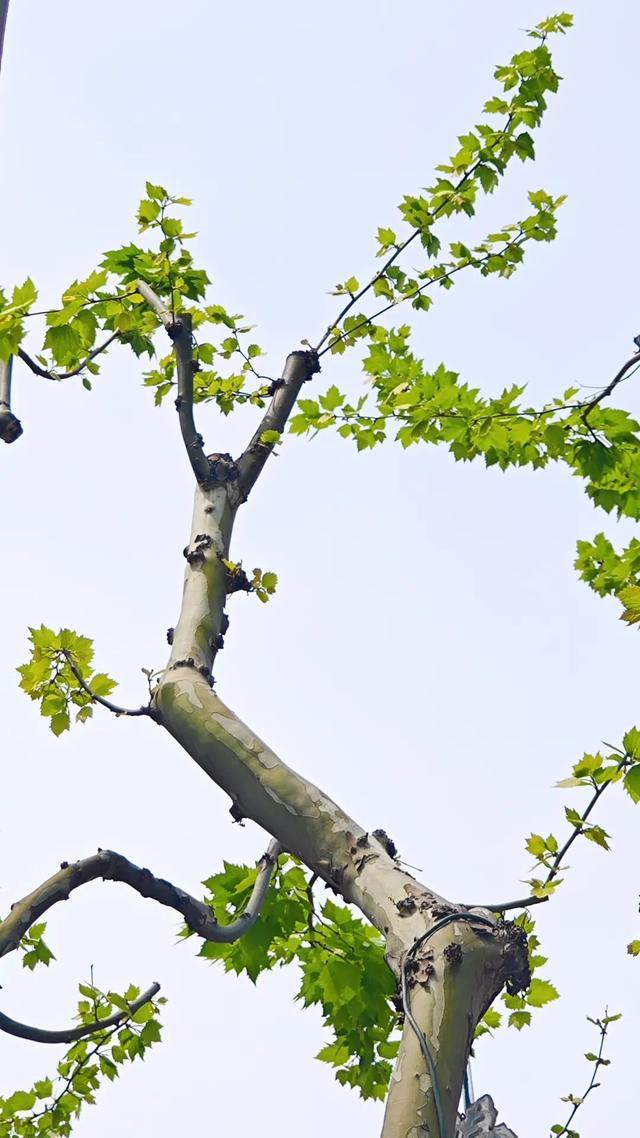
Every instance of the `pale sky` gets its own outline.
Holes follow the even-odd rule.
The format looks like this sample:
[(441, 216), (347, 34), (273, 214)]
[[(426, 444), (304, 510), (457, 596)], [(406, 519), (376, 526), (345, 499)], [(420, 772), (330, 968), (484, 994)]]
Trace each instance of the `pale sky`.
[[(632, 530), (595, 511), (565, 470), (506, 473), (456, 465), (444, 451), (387, 447), (359, 457), (344, 440), (324, 435), (312, 443), (291, 439), (268, 471), (236, 527), (233, 555), (279, 573), (279, 593), (267, 607), (246, 596), (233, 597), (227, 646), (216, 670), (219, 693), (284, 759), (323, 787), (367, 828), (384, 826), (425, 883), (455, 901), (488, 902), (519, 896), (530, 865), (522, 843), (531, 830), (561, 832), (563, 805), (583, 803), (552, 787), (581, 755), (638, 723), (637, 634), (619, 622), (616, 602), (597, 599), (571, 570), (576, 541), (602, 530), (623, 540)], [(249, 316), (275, 373), (304, 336), (314, 341), (335, 311), (334, 282), (372, 271), (375, 228), (393, 224), (399, 197), (426, 184), (493, 92), (492, 69), (526, 44), (522, 30), (550, 13), (548, 3), (456, 0), (242, 3), (12, 0), (0, 86), (2, 284), (33, 277), (47, 306), (108, 249), (135, 237), (133, 217), (147, 177), (192, 198), (197, 259), (215, 280), (211, 298)], [(55, 386), (15, 368), (15, 406), (26, 435), (0, 452), (4, 557), (0, 669), (1, 713), (0, 912), (67, 861), (108, 845), (192, 891), (226, 859), (255, 861), (268, 841), (258, 827), (232, 825), (227, 800), (172, 741), (147, 722), (114, 720), (105, 713), (57, 741), (16, 683), (29, 624), (67, 625), (95, 638), (97, 665), (119, 678), (122, 703), (144, 700), (143, 667), (163, 665), (166, 629), (176, 618), (191, 507), (191, 478), (170, 406), (156, 412), (132, 356), (114, 351), (90, 396), (75, 381)], [(461, 233), (479, 236), (524, 214), (527, 188), (569, 194), (555, 245), (535, 247), (511, 282), (468, 279), (416, 320), (416, 340), (429, 367), (442, 361), (491, 395), (512, 382), (528, 382), (534, 403), (575, 383), (603, 387), (627, 356), (639, 331), (637, 51), (640, 9), (628, 0), (577, 0), (574, 32), (553, 45), (563, 83), (539, 134), (537, 163), (521, 166)], [(2, 1009), (40, 1026), (63, 1027), (74, 1012), (76, 983), (93, 971), (104, 988), (160, 980), (167, 997), (165, 1043), (104, 1091), (76, 1128), (79, 1138), (197, 1132), (212, 1138), (344, 1138), (378, 1133), (383, 1108), (362, 1102), (313, 1057), (325, 1040), (318, 1015), (293, 1005), (294, 969), (271, 974), (254, 987), (194, 958), (193, 942), (175, 946), (175, 917), (121, 887), (95, 883), (50, 915), (47, 938), (58, 960), (28, 976), (15, 956), (2, 962)], [(637, 813), (619, 788), (611, 788), (597, 818), (612, 836), (613, 854), (579, 842), (557, 902), (537, 909), (538, 929), (561, 1000), (535, 1015), (533, 1028), (480, 1042), (474, 1072), (476, 1091), (489, 1091), (518, 1138), (537, 1138), (567, 1115), (559, 1095), (582, 1092), (591, 1072), (582, 1055), (597, 1042), (585, 1016), (623, 1010), (625, 1018), (613, 1027), (603, 1084), (577, 1116), (583, 1138), (619, 1131), (636, 1108), (639, 964), (626, 955), (626, 942), (638, 936)], [(0, 1094), (51, 1071), (61, 1050), (0, 1037)], [(223, 420), (212, 405), (197, 415), (210, 450), (238, 450), (253, 423)], [(354, 394), (362, 387), (356, 358), (325, 359), (319, 391), (335, 381)], [(638, 390), (627, 387), (624, 404), (640, 414)]]

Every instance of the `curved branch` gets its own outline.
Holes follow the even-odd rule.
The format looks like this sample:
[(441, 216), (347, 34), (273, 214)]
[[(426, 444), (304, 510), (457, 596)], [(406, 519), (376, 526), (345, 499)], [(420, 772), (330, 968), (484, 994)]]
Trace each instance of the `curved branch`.
[(259, 863), (259, 870), (251, 897), (244, 912), (229, 925), (220, 925), (207, 905), (166, 880), (154, 876), (148, 869), (139, 867), (118, 853), (108, 850), (99, 850), (96, 854), (71, 864), (63, 863), (59, 872), (40, 885), (31, 893), (13, 905), (9, 914), (0, 924), (0, 958), (16, 949), (29, 928), (44, 913), (60, 901), (67, 899), (74, 890), (91, 881), (98, 879), (117, 881), (128, 885), (142, 896), (150, 898), (180, 913), (189, 929), (203, 939), (223, 943), (230, 943), (240, 938), (257, 921), (281, 847), (273, 839)]
[(56, 381), (64, 380), (79, 375), (90, 361), (106, 350), (112, 343), (120, 337), (120, 332), (116, 331), (101, 344), (92, 350), (76, 368), (66, 372), (58, 372), (40, 367), (21, 347), (16, 354), (29, 367), (32, 372), (40, 377)]
[(272, 398), (257, 430), (237, 463), (239, 473), (238, 488), (241, 502), (245, 501), (258, 478), (275, 444), (262, 441), (264, 433), (268, 431), (282, 432), (304, 383), (320, 370), (317, 352), (313, 350), (298, 350), (291, 353), (287, 358), (282, 378), (274, 383)]
[(98, 703), (117, 716), (127, 716), (132, 717), (143, 716), (147, 716), (158, 722), (158, 717), (152, 706), (142, 706), (136, 709), (126, 709), (95, 693), (83, 678), (76, 666), (70, 653), (66, 649), (62, 649), (63, 653), (66, 658), (70, 668), (82, 689), (91, 697), (92, 701)]
[(12, 367), (12, 357), (10, 356), (7, 362), (0, 360), (0, 438), (7, 444), (14, 442), (23, 432), (22, 425), (11, 409), (11, 389)]
[(204, 452), (202, 436), (197, 432), (193, 415), (193, 376), (194, 372), (192, 348), (193, 344), (192, 318), (189, 313), (182, 312), (175, 318), (161, 299), (148, 284), (139, 280), (137, 287), (140, 294), (159, 317), (173, 343), (176, 368), (178, 395), (175, 403), (178, 414), (182, 436), (187, 454), (194, 473), (199, 483), (208, 481), (211, 477), (211, 467)]
[(154, 982), (139, 998), (129, 1004), (127, 1012), (122, 1010), (102, 1020), (68, 1029), (58, 1030), (48, 1030), (30, 1026), (18, 1021), (14, 1020), (0, 1011), (0, 1029), (8, 1034), (35, 1042), (50, 1044), (70, 1043), (103, 1030), (116, 1026), (136, 1013), (141, 1007), (150, 1002), (160, 990), (159, 982)]

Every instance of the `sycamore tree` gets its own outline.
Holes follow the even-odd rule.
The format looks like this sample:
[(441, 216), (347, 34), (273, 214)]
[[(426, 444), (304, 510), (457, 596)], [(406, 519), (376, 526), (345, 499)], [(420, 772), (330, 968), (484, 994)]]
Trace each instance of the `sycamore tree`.
[[(237, 517), (269, 508), (269, 468), (286, 462), (292, 436), (338, 436), (356, 457), (387, 442), (407, 450), (440, 445), (457, 462), (544, 472), (557, 466), (579, 480), (596, 509), (634, 521), (640, 516), (640, 425), (615, 403), (619, 387), (640, 365), (640, 328), (593, 391), (566, 384), (542, 404), (521, 385), (486, 393), (444, 364), (419, 358), (415, 330), (447, 292), (468, 276), (511, 278), (532, 249), (554, 240), (564, 196), (534, 184), (524, 210), (480, 231), (483, 210), (515, 166), (535, 160), (536, 133), (561, 82), (552, 57), (553, 41), (572, 27), (572, 15), (559, 12), (526, 31), (513, 56), (495, 68), (487, 99), (423, 188), (406, 193), (394, 220), (377, 228), (374, 260), (336, 283), (331, 321), (313, 337), (293, 343), (280, 371), (268, 365), (251, 322), (224, 303), (197, 257), (185, 190), (148, 181), (136, 213), (137, 232), (66, 286), (58, 303), (38, 296), (37, 270), (0, 291), (0, 436), (28, 449), (30, 421), (20, 422), (21, 379), (28, 373), (57, 384), (81, 383), (87, 391), (108, 376), (114, 350), (133, 352), (152, 405), (176, 409), (175, 447), (182, 446), (196, 493), (190, 532), (183, 550), (184, 582), (180, 614), (166, 633), (169, 654), (164, 666), (143, 668), (148, 692), (140, 705), (122, 706), (89, 628), (51, 627), (46, 614), (35, 614), (18, 684), (57, 737), (108, 714), (125, 733), (132, 718), (142, 721), (152, 748), (159, 727), (228, 798), (233, 822), (256, 824), (264, 833), (264, 853), (255, 866), (226, 862), (208, 877), (201, 897), (164, 878), (163, 866), (142, 868), (122, 850), (79, 851), (56, 867), (69, 849), (51, 849), (50, 874), (1, 913), (0, 956), (16, 952), (29, 971), (54, 960), (48, 932), (63, 899), (72, 903), (90, 881), (113, 881), (179, 915), (181, 936), (198, 946), (198, 956), (254, 981), (277, 966), (296, 970), (299, 1001), (320, 1010), (326, 1042), (317, 1058), (334, 1069), (337, 1081), (368, 1099), (385, 1101), (383, 1138), (519, 1133), (518, 1118), (497, 1122), (500, 1086), (473, 1101), (467, 1071), (475, 1041), (502, 1028), (521, 1029), (558, 996), (535, 929), (539, 906), (562, 905), (562, 885), (569, 863), (586, 842), (607, 851), (606, 801), (617, 794), (640, 801), (640, 733), (631, 722), (622, 737), (575, 758), (559, 780), (566, 799), (563, 828), (538, 833), (534, 817), (524, 821), (531, 874), (510, 896), (464, 896), (464, 903), (441, 896), (438, 864), (418, 872), (401, 857), (402, 836), (355, 816), (287, 763), (225, 701), (222, 657), (240, 593), (256, 599), (252, 622), (278, 590), (277, 566), (247, 564), (231, 539)], [(34, 1086), (1, 1089), (0, 1136), (67, 1135), (101, 1086), (160, 1041), (163, 997), (158, 984), (106, 990), (92, 976), (81, 984), (76, 1024), (59, 1030), (23, 1021), (2, 997), (1, 1031), (37, 1045), (66, 1044), (66, 1052)], [(575, 569), (597, 595), (617, 598), (620, 615), (631, 627), (640, 621), (640, 541), (617, 547), (600, 532), (579, 539)], [(606, 1036), (623, 1009), (589, 1009), (595, 1041), (586, 1054), (590, 1071), (550, 1128), (555, 1135), (576, 1134), (575, 1115), (607, 1066)], [(251, 426), (243, 447), (230, 450), (230, 415)], [(333, 371), (345, 355), (363, 382), (339, 383)], [(151, 467), (145, 445), (139, 476), (158, 478), (157, 454)], [(0, 5), (0, 43), (8, 12)], [(633, 939), (628, 954), (640, 954), (640, 940)], [(104, 472), (92, 471), (97, 494)], [(280, 689), (286, 715), (286, 677)]]

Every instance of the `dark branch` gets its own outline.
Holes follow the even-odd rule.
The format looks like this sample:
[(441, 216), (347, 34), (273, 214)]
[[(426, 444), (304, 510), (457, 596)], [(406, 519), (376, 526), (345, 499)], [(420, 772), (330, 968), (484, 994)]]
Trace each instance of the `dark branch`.
[(640, 350), (625, 362), (608, 385), (594, 398), (583, 405), (583, 411), (582, 416), (583, 422), (587, 425), (589, 415), (594, 408), (611, 394), (615, 389), (625, 378), (632, 367), (637, 364), (640, 364)]
[[(463, 269), (472, 264), (474, 268), (478, 268), (496, 254), (495, 252), (489, 252), (472, 262), (465, 261), (461, 264), (455, 265), (437, 277), (431, 277), (423, 284), (412, 290), (392, 300), (368, 316), (363, 318), (347, 331), (337, 333), (319, 353), (320, 358), (346, 337), (354, 334), (359, 330), (406, 301), (411, 301), (428, 289), (437, 285), (441, 285), (444, 281), (450, 279)], [(509, 241), (502, 249), (498, 250), (497, 255), (502, 255), (507, 250), (514, 247), (519, 247), (526, 239), (526, 235), (520, 235), (517, 239)]]
[(63, 653), (66, 658), (71, 670), (82, 689), (90, 696), (93, 701), (103, 706), (117, 716), (127, 716), (131, 717), (146, 716), (158, 721), (158, 717), (152, 706), (145, 706), (135, 709), (126, 709), (95, 693), (83, 678), (76, 666), (71, 655), (68, 651), (63, 649)]
[(6, 25), (8, 12), (9, 0), (0, 0), (0, 71), (2, 66), (3, 49)]
[(138, 281), (138, 291), (160, 318), (173, 344), (176, 367), (178, 396), (176, 402), (181, 432), (188, 458), (198, 482), (207, 482), (211, 476), (211, 469), (203, 448), (203, 439), (196, 429), (193, 414), (193, 376), (194, 372), (193, 353), (192, 319), (190, 314), (182, 312), (175, 318), (158, 295), (144, 281)]
[(0, 437), (4, 442), (9, 444), (15, 441), (24, 432), (21, 423), (13, 413), (11, 409), (11, 389), (12, 367), (12, 356), (7, 362), (0, 360)]
[(91, 351), (76, 368), (66, 372), (60, 372), (40, 367), (21, 347), (16, 354), (29, 367), (32, 372), (40, 377), (56, 381), (68, 379), (78, 375), (83, 371), (87, 364), (103, 352), (116, 340), (120, 338), (120, 333), (116, 331), (109, 336), (106, 340)]
[(11, 1018), (0, 1011), (0, 1030), (14, 1036), (36, 1042), (50, 1044), (71, 1043), (90, 1035), (118, 1025), (123, 1021), (127, 1020), (146, 1004), (150, 1002), (160, 990), (159, 982), (154, 982), (138, 999), (130, 1003), (127, 1011), (122, 1010), (104, 1019), (65, 1030), (48, 1030), (30, 1026)]
[(168, 881), (154, 876), (148, 869), (139, 867), (120, 854), (107, 850), (99, 850), (96, 854), (71, 864), (63, 863), (59, 872), (40, 885), (30, 894), (13, 905), (9, 914), (0, 924), (0, 957), (16, 949), (30, 927), (39, 917), (82, 885), (97, 879), (117, 881), (126, 884), (144, 897), (148, 897), (180, 913), (191, 932), (206, 940), (228, 944), (240, 938), (256, 921), (262, 908), (274, 867), (280, 852), (280, 845), (275, 841), (271, 841), (267, 851), (260, 860), (258, 873), (251, 897), (244, 912), (229, 925), (219, 925), (210, 908)]
[(271, 431), (282, 432), (304, 383), (320, 370), (317, 354), (314, 350), (298, 350), (291, 353), (287, 358), (282, 378), (274, 383), (272, 397), (268, 407), (257, 430), (237, 463), (239, 473), (238, 486), (241, 501), (245, 501), (258, 478), (275, 444), (263, 441), (264, 432)]
[(600, 1085), (596, 1080), (600, 1067), (608, 1065), (609, 1061), (602, 1057), (610, 1019), (605, 1008), (605, 1017), (601, 1020), (593, 1020), (587, 1017), (600, 1030), (600, 1044), (595, 1060), (590, 1060), (595, 1064), (589, 1084), (583, 1094), (578, 1098), (572, 1095), (566, 1097), (572, 1104), (572, 1110), (563, 1127), (554, 1130), (554, 1134), (559, 1138), (566, 1134), (570, 1137), (578, 1133), (572, 1129), (572, 1123), (576, 1113), (591, 1092)]

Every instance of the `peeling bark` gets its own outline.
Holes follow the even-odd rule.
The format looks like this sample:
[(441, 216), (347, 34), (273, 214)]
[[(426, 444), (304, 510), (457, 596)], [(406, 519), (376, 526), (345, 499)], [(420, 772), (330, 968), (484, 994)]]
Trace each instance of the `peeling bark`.
[[(222, 560), (228, 557), (235, 514), (261, 470), (270, 450), (260, 442), (261, 432), (286, 419), (293, 402), (288, 382), (299, 391), (308, 367), (307, 352), (289, 356), (280, 400), (286, 404), (261, 427), (237, 465), (240, 480), (197, 486), (180, 616), (175, 628), (170, 660), (153, 694), (153, 706), (160, 722), (203, 770), (231, 799), (234, 816), (251, 818), (361, 912), (384, 936), (387, 962), (399, 981), (408, 950), (445, 914), (459, 910), (405, 872), (383, 844), (348, 815), (320, 789), (285, 764), (215, 693), (211, 674), (219, 637), (224, 629), (224, 607), (231, 584)], [(426, 1036), (434, 1058), (446, 1120), (446, 1134), (439, 1134), (432, 1086), (418, 1038), (406, 1024), (386, 1111), (382, 1138), (449, 1138), (453, 1133), (464, 1073), (476, 1023), (510, 976), (525, 968), (526, 948), (514, 943), (507, 926), (473, 927), (461, 922), (449, 925), (416, 951), (410, 980), (412, 1013)]]

